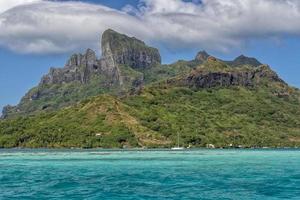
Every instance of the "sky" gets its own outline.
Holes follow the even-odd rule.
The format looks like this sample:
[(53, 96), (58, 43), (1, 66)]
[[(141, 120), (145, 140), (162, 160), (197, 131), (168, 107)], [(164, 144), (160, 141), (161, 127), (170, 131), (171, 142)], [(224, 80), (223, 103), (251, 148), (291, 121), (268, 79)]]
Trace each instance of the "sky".
[(156, 47), (160, 50), (164, 63), (172, 63), (179, 59), (192, 60), (198, 51), (205, 50), (210, 54), (222, 59), (231, 60), (242, 54), (256, 58), (263, 63), (268, 64), (290, 85), (300, 88), (300, 1), (296, 0), (121, 0), (84, 0), (72, 1), (50, 0), (0, 0), (0, 109), (7, 104), (13, 105), (17, 104), (27, 91), (38, 84), (42, 76), (48, 72), (50, 67), (63, 67), (70, 54), (82, 52), (87, 48), (92, 48), (100, 55), (100, 36), (106, 29), (110, 28), (145, 41), (149, 45)]

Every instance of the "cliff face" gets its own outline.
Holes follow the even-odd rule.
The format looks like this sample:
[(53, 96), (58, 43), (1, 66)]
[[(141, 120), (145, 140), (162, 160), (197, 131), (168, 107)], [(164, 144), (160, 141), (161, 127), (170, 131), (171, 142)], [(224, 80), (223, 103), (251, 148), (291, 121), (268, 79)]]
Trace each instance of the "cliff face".
[(272, 82), (277, 82), (282, 84), (287, 85), (284, 81), (280, 79), (276, 73), (271, 70), (268, 66), (262, 65), (260, 67), (248, 70), (243, 70), (245, 71), (232, 69), (221, 71), (208, 71), (199, 69), (195, 70), (190, 74), (177, 83), (180, 83), (185, 86), (199, 88), (227, 87), (232, 86), (254, 87), (262, 82), (260, 81), (266, 80)]
[(267, 88), (272, 88), (272, 91), (275, 96), (287, 96), (288, 94), (289, 86), (267, 65), (261, 65), (257, 67), (253, 66), (249, 67), (246, 63), (243, 67), (233, 67), (228, 65), (223, 61), (218, 60), (210, 56), (206, 60), (202, 65), (193, 70), (188, 74), (173, 78), (169, 79), (166, 83), (171, 86), (184, 87), (192, 88), (197, 90), (205, 88), (226, 88), (238, 86), (243, 87), (250, 89), (254, 89), (266, 87)]
[(110, 29), (103, 33), (101, 45), (102, 53), (102, 57), (111, 64), (124, 65), (129, 66), (134, 69), (138, 69), (149, 68), (149, 67), (161, 64), (161, 57), (158, 50), (156, 48), (148, 47), (144, 42), (137, 39), (133, 37), (129, 37), (125, 35), (120, 34)]
[(135, 69), (140, 69), (147, 68), (161, 64), (161, 58), (157, 49), (148, 46), (143, 42), (135, 38), (131, 38), (125, 35), (116, 32), (112, 30), (108, 30), (103, 33), (101, 43), (102, 57), (98, 60), (95, 53), (93, 50), (89, 49), (83, 54), (75, 54), (71, 56), (64, 68), (51, 68), (49, 73), (43, 77), (40, 84), (42, 85), (57, 84), (62, 84), (77, 81), (83, 84), (88, 83), (93, 75), (104, 75), (113, 82), (123, 85), (124, 81), (121, 66), (123, 65)]
[(42, 85), (57, 84), (69, 83), (74, 81), (78, 81), (82, 83), (87, 83), (91, 74), (94, 74), (101, 73), (99, 67), (99, 62), (96, 57), (96, 55), (94, 51), (90, 49), (88, 49), (85, 54), (75, 54), (71, 56), (64, 68), (51, 68), (49, 74), (45, 75), (42, 79), (40, 84)]

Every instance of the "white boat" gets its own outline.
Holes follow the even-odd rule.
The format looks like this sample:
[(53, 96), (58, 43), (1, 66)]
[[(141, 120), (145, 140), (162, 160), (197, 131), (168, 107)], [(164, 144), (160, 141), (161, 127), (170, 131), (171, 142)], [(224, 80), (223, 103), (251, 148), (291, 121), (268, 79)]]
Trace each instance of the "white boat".
[(174, 147), (170, 149), (174, 150), (183, 150), (185, 148), (183, 147)]
[(184, 148), (185, 147), (180, 147), (179, 144), (179, 131), (178, 133), (177, 137), (178, 135), (177, 140), (177, 147), (170, 148), (173, 150), (183, 150)]

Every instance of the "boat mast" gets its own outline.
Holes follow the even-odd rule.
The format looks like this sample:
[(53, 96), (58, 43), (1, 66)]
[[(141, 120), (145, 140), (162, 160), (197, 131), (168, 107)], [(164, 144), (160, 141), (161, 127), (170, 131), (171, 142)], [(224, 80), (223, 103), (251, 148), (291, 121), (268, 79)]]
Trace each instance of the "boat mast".
[(178, 137), (177, 140), (177, 146), (179, 149), (179, 132), (177, 132)]

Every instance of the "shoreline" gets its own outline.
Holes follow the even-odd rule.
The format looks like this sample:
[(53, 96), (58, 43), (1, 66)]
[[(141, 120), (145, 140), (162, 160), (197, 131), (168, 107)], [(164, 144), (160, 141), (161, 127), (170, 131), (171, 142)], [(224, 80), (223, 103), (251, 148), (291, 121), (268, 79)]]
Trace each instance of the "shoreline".
[(195, 148), (187, 148), (175, 150), (170, 148), (25, 148), (18, 147), (14, 148), (0, 148), (0, 152), (3, 150), (10, 150), (14, 151), (21, 150), (35, 150), (40, 151), (38, 150), (53, 151), (103, 151), (152, 151), (171, 151), (176, 152), (185, 151), (189, 151), (210, 150), (267, 150), (300, 150), (300, 147), (277, 147), (247, 148), (207, 148), (203, 147)]

